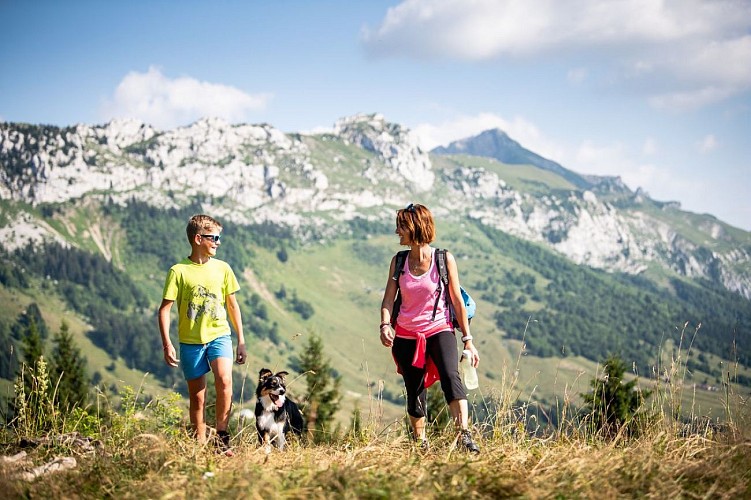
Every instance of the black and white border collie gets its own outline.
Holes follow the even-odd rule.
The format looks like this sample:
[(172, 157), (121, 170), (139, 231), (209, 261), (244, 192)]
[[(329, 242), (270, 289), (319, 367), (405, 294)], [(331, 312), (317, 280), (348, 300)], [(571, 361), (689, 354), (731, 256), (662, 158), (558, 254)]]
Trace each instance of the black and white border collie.
[(303, 428), (303, 417), (296, 403), (286, 397), (285, 377), (289, 372), (283, 371), (273, 374), (271, 370), (264, 368), (259, 371), (259, 379), (256, 391), (257, 400), (255, 411), (256, 427), (260, 443), (269, 449), (272, 443), (280, 450), (284, 449), (286, 442), (286, 434), (290, 432), (300, 436)]

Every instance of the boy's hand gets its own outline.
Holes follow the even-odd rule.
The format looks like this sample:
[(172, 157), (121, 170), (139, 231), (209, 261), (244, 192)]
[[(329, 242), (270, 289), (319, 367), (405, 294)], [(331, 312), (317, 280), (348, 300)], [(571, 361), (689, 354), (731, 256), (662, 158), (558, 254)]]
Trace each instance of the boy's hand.
[(242, 344), (237, 346), (236, 363), (239, 364), (244, 364), (247, 358), (246, 348), (245, 344)]
[(176, 367), (178, 366), (179, 359), (176, 358), (176, 352), (173, 345), (169, 344), (170, 345), (164, 347), (164, 360), (169, 366)]

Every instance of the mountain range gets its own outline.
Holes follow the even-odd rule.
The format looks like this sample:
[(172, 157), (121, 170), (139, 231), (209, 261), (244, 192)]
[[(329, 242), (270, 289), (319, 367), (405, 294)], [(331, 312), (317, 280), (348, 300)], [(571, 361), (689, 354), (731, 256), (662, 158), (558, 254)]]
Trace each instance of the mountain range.
[[(337, 120), (331, 132), (315, 134), (284, 133), (268, 124), (232, 124), (208, 117), (185, 127), (162, 131), (133, 120), (118, 120), (102, 125), (61, 127), (0, 122), (0, 245), (7, 256), (55, 245), (99, 255), (117, 270), (145, 270), (147, 275), (133, 278), (153, 302), (158, 294), (161, 266), (182, 251), (167, 245), (149, 252), (132, 246), (133, 234), (126, 227), (130, 206), (149, 213), (157, 225), (189, 210), (207, 212), (231, 225), (267, 236), (256, 248), (231, 250), (248, 267), (241, 270), (246, 284), (268, 307), (267, 316), (292, 329), (311, 326), (285, 309), (278, 288), (286, 282), (294, 283), (296, 292), (317, 311), (319, 330), (337, 323), (333, 310), (311, 284), (310, 280), (342, 280), (333, 273), (318, 273), (332, 264), (303, 262), (329, 252), (348, 266), (364, 295), (342, 295), (359, 312), (343, 315), (354, 319), (369, 308), (376, 312), (390, 252), (396, 250), (392, 234), (395, 209), (421, 201), (432, 209), (445, 243), (467, 262), (468, 277), (478, 289), (485, 286), (483, 269), (475, 264), (482, 248), (494, 261), (536, 276), (526, 295), (537, 298), (516, 308), (528, 315), (545, 308), (544, 283), (556, 281), (539, 267), (540, 259), (586, 271), (602, 283), (612, 279), (630, 288), (687, 301), (684, 283), (721, 298), (718, 307), (737, 312), (736, 331), (724, 333), (741, 337), (743, 346), (748, 345), (751, 304), (751, 234), (708, 215), (683, 211), (677, 202), (659, 202), (640, 190), (632, 191), (619, 178), (581, 175), (526, 149), (500, 130), (491, 130), (428, 152), (418, 147), (409, 130), (376, 114), (361, 114)], [(489, 315), (484, 327), (494, 332), (498, 343), (510, 333), (492, 316), (512, 307), (489, 296), (481, 301)], [(28, 289), (19, 305), (39, 298)], [(294, 265), (296, 257), (301, 261), (294, 275), (282, 267)], [(595, 363), (594, 355), (579, 351), (575, 354)], [(524, 260), (539, 251), (543, 257), (532, 263)], [(136, 265), (134, 254), (152, 255)], [(142, 231), (150, 231), (148, 218), (144, 218)], [(348, 251), (338, 255), (345, 240)], [(278, 276), (267, 273), (279, 266)]]

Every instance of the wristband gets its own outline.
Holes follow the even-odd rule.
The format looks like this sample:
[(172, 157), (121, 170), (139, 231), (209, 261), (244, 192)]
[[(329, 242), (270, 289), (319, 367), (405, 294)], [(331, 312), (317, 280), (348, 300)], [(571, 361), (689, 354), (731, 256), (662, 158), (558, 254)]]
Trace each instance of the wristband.
[(390, 323), (388, 322), (382, 322), (379, 327), (379, 328), (383, 328), (385, 326), (390, 326)]
[(473, 339), (472, 335), (465, 335), (467, 336), (462, 336), (461, 339), (462, 342), (465, 342), (473, 340)]

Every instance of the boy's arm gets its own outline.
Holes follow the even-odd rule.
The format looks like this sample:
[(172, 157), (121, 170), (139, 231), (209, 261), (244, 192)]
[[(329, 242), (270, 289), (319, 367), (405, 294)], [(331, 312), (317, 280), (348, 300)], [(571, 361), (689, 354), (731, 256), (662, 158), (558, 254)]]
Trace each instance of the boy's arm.
[(247, 358), (247, 355), (243, 330), (241, 312), (234, 293), (226, 296), (226, 304), (229, 318), (237, 334), (238, 338), (236, 360), (237, 364), (244, 364)]
[(158, 311), (158, 325), (161, 337), (161, 341), (163, 348), (164, 360), (169, 366), (176, 367), (178, 366), (178, 361), (175, 349), (169, 337), (170, 317), (171, 308), (174, 301), (166, 299), (163, 299)]

